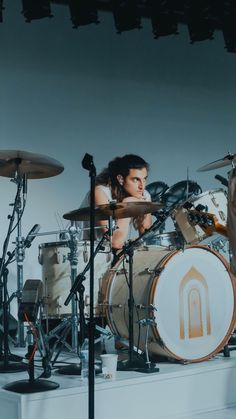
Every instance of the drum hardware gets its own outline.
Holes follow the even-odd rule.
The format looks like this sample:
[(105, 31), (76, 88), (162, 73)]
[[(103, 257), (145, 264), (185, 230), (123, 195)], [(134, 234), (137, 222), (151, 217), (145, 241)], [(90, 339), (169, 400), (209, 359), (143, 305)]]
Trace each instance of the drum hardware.
[[(71, 222), (71, 225), (69, 229), (70, 240), (68, 242), (70, 253), (68, 254), (68, 258), (70, 263), (71, 269), (71, 283), (73, 287), (77, 274), (78, 253), (77, 252), (77, 231), (74, 225), (74, 222)], [(78, 346), (79, 348), (78, 339), (78, 319), (77, 300), (75, 295), (74, 295), (71, 300), (72, 314), (72, 350), (76, 353), (78, 353)], [(80, 331), (81, 333), (81, 328)]]
[[(44, 368), (44, 372), (39, 378), (35, 379), (34, 360), (34, 356), (36, 351), (37, 345), (37, 341), (36, 330), (32, 331), (31, 328), (28, 328), (27, 335), (28, 347), (28, 351), (26, 357), (28, 360), (28, 368), (29, 380), (21, 380), (13, 382), (8, 384), (3, 387), (4, 389), (18, 393), (32, 393), (53, 390), (59, 388), (59, 384), (51, 381), (42, 379), (41, 377), (44, 376), (50, 377), (51, 372), (46, 371), (46, 366), (48, 367), (45, 362)], [(27, 314), (25, 320), (27, 322)]]
[(129, 313), (128, 332), (128, 339), (129, 343), (128, 350), (128, 361), (119, 361), (118, 364), (117, 369), (122, 371), (123, 370), (130, 370), (142, 372), (147, 373), (158, 372), (160, 368), (154, 368), (156, 367), (149, 362), (148, 354), (146, 363), (142, 358), (138, 358), (138, 350), (134, 357), (134, 311), (135, 305), (133, 293), (133, 260), (134, 250), (133, 243), (135, 242), (130, 242), (123, 247), (124, 256), (128, 258), (129, 271), (128, 276), (128, 309)]
[(223, 186), (226, 186), (228, 188), (229, 183), (227, 179), (222, 176), (217, 174), (216, 176), (215, 174), (215, 179), (219, 180)]
[(7, 250), (11, 234), (13, 230), (13, 225), (17, 208), (19, 205), (20, 196), (22, 191), (23, 183), (23, 179), (17, 175), (17, 190), (13, 206), (12, 215), (8, 217), (10, 221), (9, 224), (7, 234), (3, 246), (3, 253), (2, 257), (0, 261), (0, 279), (3, 296), (3, 298), (1, 297), (3, 312), (4, 339), (3, 345), (4, 347), (4, 356), (3, 363), (0, 368), (0, 372), (15, 372), (24, 370), (25, 366), (15, 363), (10, 364), (9, 359), (9, 345), (8, 341), (9, 323), (9, 304), (7, 286), (8, 275), (8, 271), (7, 267), (11, 259), (10, 255), (6, 261)]
[(203, 171), (207, 171), (216, 169), (227, 166), (227, 165), (231, 165), (233, 169), (235, 168), (236, 160), (236, 154), (231, 154), (233, 153), (228, 152), (228, 154), (224, 157), (213, 162), (207, 164), (201, 167), (196, 171), (200, 172)]
[(152, 202), (161, 202), (162, 198), (162, 195), (166, 192), (169, 187), (167, 184), (161, 181), (156, 181), (151, 183), (146, 186), (146, 190), (150, 193)]
[(219, 252), (219, 251), (223, 251), (224, 253), (228, 253), (229, 251), (228, 247), (227, 250), (225, 247), (227, 243), (228, 245), (228, 239), (226, 238), (222, 238), (222, 237), (211, 241), (208, 246), (212, 249)]
[(177, 206), (179, 206), (181, 202), (182, 203), (187, 202), (190, 197), (199, 195), (202, 191), (202, 188), (195, 182), (188, 179), (183, 181), (178, 182), (167, 189), (167, 191), (163, 194), (162, 198), (162, 202), (164, 203), (166, 209), (173, 209)]
[[(146, 201), (144, 202), (138, 202), (116, 203), (113, 201), (110, 202), (112, 203), (100, 205), (95, 208), (95, 219), (96, 221), (109, 219), (110, 216), (113, 219), (117, 219), (124, 218), (135, 217), (149, 213), (154, 213), (165, 206), (161, 203), (154, 203)], [(90, 213), (90, 207), (83, 208), (79, 208), (63, 215), (63, 219), (64, 218), (68, 220), (79, 221), (88, 221)]]
[(137, 371), (140, 372), (147, 372), (151, 373), (155, 372), (159, 372), (159, 368), (158, 367), (157, 368), (155, 363), (151, 363), (150, 359), (149, 358), (148, 345), (149, 327), (155, 324), (155, 318), (146, 318), (144, 319), (138, 321), (138, 322), (140, 326), (145, 327), (146, 327), (145, 346), (145, 350), (146, 362), (145, 369), (141, 368), (142, 369), (138, 368)]
[(43, 155), (39, 154), (35, 154), (28, 152), (17, 150), (0, 150), (0, 176), (15, 178), (16, 173), (21, 179), (25, 174), (28, 179), (38, 179), (51, 177), (60, 174), (64, 169), (63, 165), (58, 161), (50, 157)]
[[(69, 248), (69, 253), (65, 255), (59, 250), (58, 243), (48, 243), (44, 245), (45, 250), (49, 249), (51, 252), (52, 244), (54, 249), (49, 255), (49, 260), (53, 259), (54, 265), (56, 267), (58, 263), (58, 268), (63, 280), (64, 273), (60, 271), (61, 264), (64, 268), (65, 271), (69, 267), (70, 279), (71, 285), (73, 284), (77, 273), (78, 256), (77, 241), (78, 232), (73, 223), (72, 222), (70, 228), (67, 230), (69, 235), (70, 239), (65, 242), (60, 243), (62, 250)], [(61, 324), (52, 329), (48, 334), (50, 339), (54, 338), (58, 339), (58, 347), (60, 345), (60, 351), (64, 345), (69, 350), (78, 354), (78, 318), (77, 301), (73, 295), (71, 303), (71, 313), (70, 317), (61, 322)], [(45, 306), (47, 307), (46, 318), (48, 332), (48, 318), (52, 313), (55, 306), (59, 309), (64, 301), (60, 303), (61, 296), (59, 294), (56, 299), (54, 297), (52, 308), (50, 305), (50, 297), (46, 292), (50, 292), (51, 297), (54, 295), (51, 289), (47, 290), (48, 286), (45, 282), (46, 294), (44, 297)], [(39, 253), (39, 262), (42, 264), (48, 262), (47, 254), (43, 253)], [(72, 339), (71, 346), (65, 342), (65, 341), (71, 330)], [(45, 271), (50, 277), (54, 275), (51, 267), (51, 269)], [(69, 265), (65, 263), (69, 260)], [(61, 336), (57, 333), (61, 331)]]
[[(148, 309), (157, 311), (157, 309), (153, 304), (145, 305), (141, 304), (137, 304), (134, 306), (138, 309), (146, 309), (144, 310)], [(144, 321), (143, 320), (143, 319), (139, 321), (140, 322)], [(145, 318), (144, 320), (146, 320)]]
[[(36, 155), (32, 153), (16, 150), (2, 150), (0, 153), (0, 176), (10, 177), (12, 182), (14, 182), (17, 186), (17, 192), (15, 198), (14, 204), (10, 204), (14, 207), (10, 217), (10, 223), (6, 239), (5, 240), (2, 260), (0, 268), (0, 279), (3, 272), (10, 236), (13, 230), (17, 227), (16, 250), (17, 272), (17, 290), (22, 292), (23, 282), (23, 272), (24, 250), (24, 241), (21, 232), (21, 219), (26, 205), (27, 189), (27, 183), (28, 179), (36, 179), (54, 176), (62, 172), (65, 168), (59, 162), (42, 155)], [(18, 325), (17, 345), (23, 347), (25, 346), (24, 337), (24, 330), (23, 323), (19, 320)], [(17, 221), (16, 226), (12, 229), (15, 216), (17, 213)], [(18, 298), (18, 308), (20, 303)]]

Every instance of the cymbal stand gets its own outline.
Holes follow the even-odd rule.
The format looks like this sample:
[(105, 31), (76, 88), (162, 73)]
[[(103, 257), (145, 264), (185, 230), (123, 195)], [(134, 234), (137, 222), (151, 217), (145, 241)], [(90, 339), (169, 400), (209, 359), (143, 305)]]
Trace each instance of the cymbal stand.
[[(118, 362), (117, 370), (126, 370), (142, 372), (146, 373), (157, 372), (160, 370), (149, 362), (149, 358), (147, 358), (147, 362), (142, 358), (138, 358), (136, 353), (134, 357), (134, 308), (133, 285), (133, 265), (134, 247), (132, 242), (130, 242), (124, 246), (123, 250), (125, 255), (128, 256), (129, 271), (128, 280), (129, 292), (128, 305), (129, 321), (128, 325), (129, 335), (128, 361), (122, 361)], [(149, 329), (148, 327), (147, 332), (148, 334)], [(147, 334), (146, 337), (147, 340)], [(146, 353), (147, 356), (147, 350)]]
[[(24, 209), (26, 203), (27, 185), (27, 176), (25, 173), (22, 179), (18, 177), (16, 181), (19, 182), (23, 182), (22, 186), (23, 190), (23, 206), (22, 204), (21, 195), (19, 194), (16, 207), (17, 219), (17, 226), (16, 249), (17, 273), (17, 301), (18, 311), (20, 305), (21, 299), (21, 295), (23, 287), (23, 262), (25, 257), (24, 244), (24, 240), (22, 236), (21, 220)], [(25, 347), (24, 324), (21, 320), (18, 320), (18, 327), (17, 342), (16, 346), (21, 347)]]
[[(71, 281), (72, 287), (74, 283), (77, 275), (78, 253), (77, 248), (78, 248), (77, 243), (77, 230), (75, 226), (74, 227), (75, 222), (71, 222), (71, 226), (69, 227), (69, 231), (70, 239), (68, 243), (70, 250), (70, 254), (69, 252), (68, 258), (70, 262), (71, 270)], [(74, 295), (71, 301), (72, 315), (72, 351), (76, 353), (78, 353), (78, 313), (77, 300), (76, 295)]]
[(9, 304), (7, 286), (8, 273), (7, 264), (11, 260), (8, 260), (5, 264), (5, 260), (14, 222), (16, 210), (21, 192), (22, 188), (22, 178), (17, 175), (16, 178), (17, 188), (17, 192), (15, 198), (13, 206), (12, 214), (8, 217), (10, 220), (6, 237), (3, 246), (3, 252), (2, 257), (0, 260), (0, 281), (3, 292), (3, 298), (2, 302), (3, 306), (3, 314), (4, 336), (4, 355), (3, 364), (0, 364), (0, 372), (16, 372), (21, 371), (25, 369), (25, 365), (18, 363), (9, 363), (9, 344), (8, 339), (9, 323), (8, 316), (9, 308)]

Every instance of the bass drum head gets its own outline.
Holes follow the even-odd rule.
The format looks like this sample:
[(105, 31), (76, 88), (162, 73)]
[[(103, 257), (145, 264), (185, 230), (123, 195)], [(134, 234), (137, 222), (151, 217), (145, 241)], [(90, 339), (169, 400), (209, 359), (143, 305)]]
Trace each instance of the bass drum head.
[[(216, 354), (224, 347), (233, 331), (235, 323), (235, 289), (234, 280), (229, 271), (227, 263), (222, 256), (205, 246), (191, 246), (182, 251), (167, 252), (157, 248), (150, 249), (150, 252), (135, 252), (134, 257), (133, 293), (135, 306), (134, 313), (134, 345), (138, 346), (141, 350), (145, 350), (145, 343), (146, 327), (139, 327), (138, 322), (143, 319), (155, 318), (155, 323), (150, 327), (148, 337), (148, 350), (150, 355), (155, 354), (190, 362), (196, 362), (208, 359)], [(108, 287), (108, 321), (114, 333), (126, 338), (128, 334), (128, 288), (125, 277), (122, 273), (122, 262), (111, 281)], [(153, 261), (156, 253), (156, 263)]]

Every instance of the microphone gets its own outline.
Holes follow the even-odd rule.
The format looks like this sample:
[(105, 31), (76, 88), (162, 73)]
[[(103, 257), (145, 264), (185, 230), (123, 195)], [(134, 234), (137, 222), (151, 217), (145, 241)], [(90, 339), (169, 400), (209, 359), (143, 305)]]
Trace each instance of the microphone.
[(216, 176), (215, 174), (215, 179), (219, 180), (224, 186), (228, 187), (228, 180), (222, 176), (217, 174)]
[(31, 245), (31, 244), (39, 230), (40, 230), (41, 226), (39, 224), (35, 224), (30, 231), (27, 236), (24, 242), (24, 246), (25, 248), (29, 248)]
[(82, 161), (82, 167), (87, 170), (90, 171), (92, 170), (95, 171), (95, 167), (93, 161), (93, 156), (87, 153), (86, 153)]

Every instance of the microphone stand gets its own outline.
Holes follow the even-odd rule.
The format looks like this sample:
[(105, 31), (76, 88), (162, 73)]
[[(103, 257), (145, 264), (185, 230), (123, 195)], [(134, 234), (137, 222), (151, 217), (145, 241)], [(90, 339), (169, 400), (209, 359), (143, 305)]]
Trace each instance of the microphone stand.
[(89, 375), (88, 380), (89, 390), (88, 405), (89, 419), (94, 419), (94, 391), (95, 387), (94, 384), (95, 380), (94, 367), (94, 343), (95, 331), (94, 308), (94, 252), (95, 230), (95, 187), (96, 169), (93, 162), (93, 157), (86, 153), (82, 161), (83, 168), (89, 171), (90, 181), (90, 306), (89, 329)]
[[(25, 355), (28, 360), (28, 371), (29, 379), (25, 379), (9, 383), (3, 387), (6, 390), (22, 394), (26, 394), (53, 390), (59, 388), (59, 384), (55, 382), (47, 380), (42, 379), (41, 376), (35, 379), (34, 368), (34, 355), (36, 350), (37, 344), (33, 336), (31, 331), (28, 332), (28, 353)], [(44, 372), (45, 376), (51, 376), (46, 374), (46, 369), (44, 364)]]

